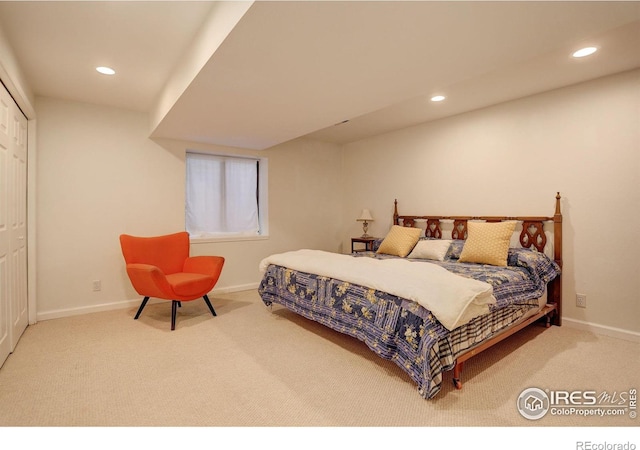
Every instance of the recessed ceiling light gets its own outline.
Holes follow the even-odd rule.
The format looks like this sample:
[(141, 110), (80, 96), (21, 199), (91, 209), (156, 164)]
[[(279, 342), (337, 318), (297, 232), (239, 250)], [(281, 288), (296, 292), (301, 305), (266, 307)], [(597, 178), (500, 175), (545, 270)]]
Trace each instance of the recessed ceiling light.
[(111, 68), (109, 67), (100, 66), (102, 67), (97, 67), (96, 69), (99, 73), (107, 75), (114, 75), (116, 71)]
[(596, 52), (598, 48), (594, 47), (586, 47), (576, 51), (572, 54), (573, 57), (578, 58), (588, 56)]
[(444, 100), (445, 98), (445, 96), (440, 95), (436, 95), (431, 98), (431, 101), (435, 102), (439, 102)]

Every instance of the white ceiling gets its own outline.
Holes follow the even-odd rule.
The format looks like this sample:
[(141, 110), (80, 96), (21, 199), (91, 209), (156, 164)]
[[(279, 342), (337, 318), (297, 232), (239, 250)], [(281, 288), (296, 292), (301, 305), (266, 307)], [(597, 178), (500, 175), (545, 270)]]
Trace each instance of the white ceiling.
[[(150, 130), (150, 136), (262, 149), (305, 135), (339, 144), (607, 75), (640, 67), (640, 2), (588, 2), (378, 1), (262, 1), (253, 3), (222, 42), (208, 55), (203, 65)], [(198, 33), (209, 16), (216, 13), (216, 2), (195, 1), (27, 2), (0, 1), (0, 28), (13, 49), (33, 94), (146, 111), (151, 115), (189, 51), (198, 44)], [(571, 59), (570, 52), (586, 44), (599, 47), (598, 53), (582, 60)], [(110, 65), (119, 72), (112, 78), (95, 73), (97, 65)], [(428, 100), (435, 93), (447, 95), (446, 101), (436, 104)]]

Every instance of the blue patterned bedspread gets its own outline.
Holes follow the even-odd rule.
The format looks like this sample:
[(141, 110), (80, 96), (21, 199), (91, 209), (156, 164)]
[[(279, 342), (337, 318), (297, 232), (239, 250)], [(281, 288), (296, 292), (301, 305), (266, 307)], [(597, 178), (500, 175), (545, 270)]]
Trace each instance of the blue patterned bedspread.
[[(420, 396), (431, 399), (440, 391), (443, 373), (453, 368), (457, 355), (478, 344), (519, 319), (539, 305), (537, 299), (543, 295), (548, 282), (560, 274), (560, 268), (545, 255), (528, 249), (509, 249), (508, 267), (498, 267), (479, 264), (461, 263), (457, 261), (463, 243), (454, 241), (444, 262), (415, 260), (416, 264), (437, 264), (460, 275), (492, 284), (497, 302), (490, 313), (476, 318), (450, 332), (426, 309), (414, 302), (383, 292), (335, 279), (297, 271), (274, 265), (268, 267), (259, 286), (259, 293), (266, 306), (277, 303), (307, 318), (365, 342), (370, 349), (383, 358), (393, 361), (417, 383)], [(373, 252), (364, 252), (353, 255), (357, 257), (388, 258)]]

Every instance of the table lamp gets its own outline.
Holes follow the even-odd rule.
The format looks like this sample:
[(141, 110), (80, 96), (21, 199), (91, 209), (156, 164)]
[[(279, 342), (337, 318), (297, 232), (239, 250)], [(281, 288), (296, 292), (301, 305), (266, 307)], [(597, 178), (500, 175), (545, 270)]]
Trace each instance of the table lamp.
[(363, 222), (363, 233), (362, 238), (367, 238), (371, 237), (371, 236), (367, 234), (369, 221), (370, 222), (374, 221), (369, 210), (367, 209), (363, 209), (361, 213), (359, 218), (355, 220)]

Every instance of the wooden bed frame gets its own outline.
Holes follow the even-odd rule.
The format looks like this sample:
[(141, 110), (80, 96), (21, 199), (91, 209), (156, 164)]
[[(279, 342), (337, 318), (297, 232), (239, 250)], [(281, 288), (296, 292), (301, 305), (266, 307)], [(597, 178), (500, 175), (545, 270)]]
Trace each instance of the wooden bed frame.
[[(522, 225), (522, 229), (519, 239), (521, 246), (525, 248), (533, 247), (543, 253), (547, 242), (547, 238), (544, 229), (545, 223), (553, 222), (553, 259), (562, 269), (562, 217), (560, 205), (561, 196), (558, 191), (556, 198), (554, 215), (550, 217), (541, 217), (519, 216), (515, 217), (487, 216), (430, 216), (398, 215), (397, 199), (394, 203), (394, 224), (409, 227), (415, 227), (417, 221), (426, 221), (425, 236), (438, 239), (443, 238), (442, 221), (453, 222), (453, 228), (451, 232), (451, 239), (465, 240), (467, 236), (467, 221), (499, 222), (504, 221), (519, 221)], [(492, 338), (458, 356), (453, 372), (453, 383), (457, 389), (462, 389), (462, 384), (460, 378), (465, 362), (469, 359), (540, 319), (546, 319), (546, 326), (555, 325), (560, 326), (562, 321), (562, 295), (561, 274), (549, 283), (547, 290), (547, 303), (540, 311), (522, 322), (501, 332)]]

